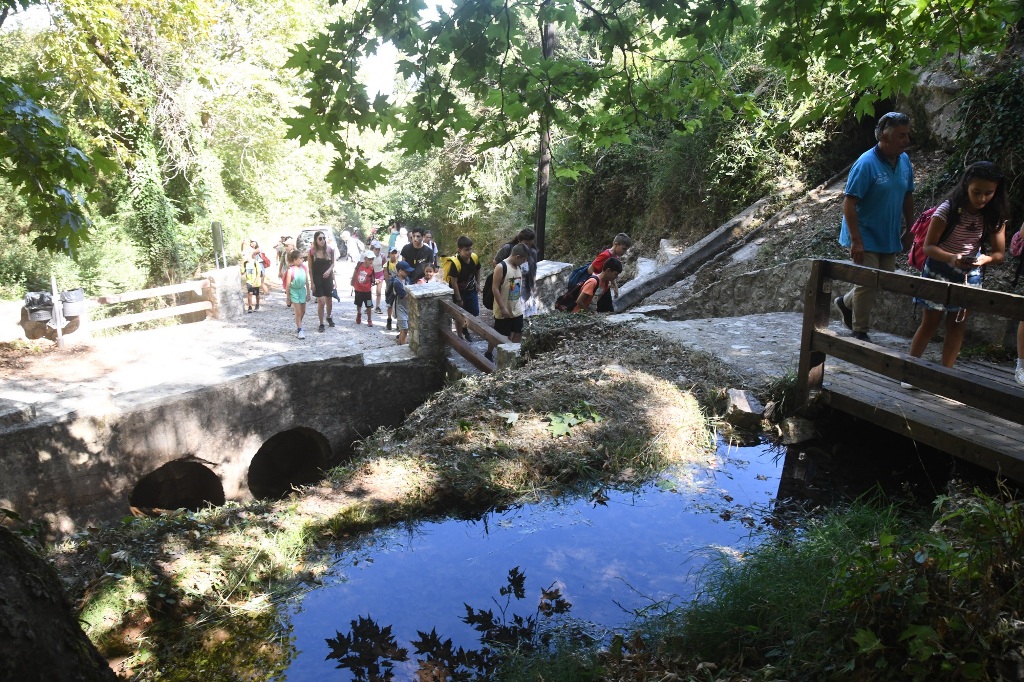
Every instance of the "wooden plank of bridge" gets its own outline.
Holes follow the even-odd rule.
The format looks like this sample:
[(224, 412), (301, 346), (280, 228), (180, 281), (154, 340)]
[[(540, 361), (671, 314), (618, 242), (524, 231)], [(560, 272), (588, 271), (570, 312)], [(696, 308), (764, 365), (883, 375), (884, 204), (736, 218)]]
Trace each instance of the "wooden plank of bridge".
[(835, 408), (890, 430), (1018, 480), (1024, 480), (1024, 430), (1018, 424), (945, 397), (922, 391), (909, 391), (901, 388), (898, 382), (872, 372), (843, 370), (829, 377), (830, 381), (823, 392), (826, 402)]
[(509, 339), (505, 336), (499, 333), (492, 327), (486, 325), (477, 317), (470, 314), (450, 301), (442, 301), (442, 305), (451, 316), (461, 324), (467, 324), (471, 330), (493, 345), (500, 345), (510, 343)]
[(937, 363), (913, 357), (906, 353), (894, 351), (848, 337), (840, 336), (833, 330), (819, 329), (813, 335), (810, 348), (823, 354), (846, 361), (894, 381), (905, 381), (919, 388), (974, 407), (1010, 421), (1024, 424), (1024, 389), (1011, 382), (1009, 373), (1003, 379), (979, 373), (968, 373), (960, 368), (946, 368)]

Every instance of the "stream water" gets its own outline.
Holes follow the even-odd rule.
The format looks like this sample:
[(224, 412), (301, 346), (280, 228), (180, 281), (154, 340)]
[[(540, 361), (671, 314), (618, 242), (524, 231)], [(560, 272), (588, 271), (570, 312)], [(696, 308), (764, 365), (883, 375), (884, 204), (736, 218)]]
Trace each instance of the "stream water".
[[(284, 616), (294, 654), (282, 678), (287, 680), (366, 679), (367, 671), (391, 669), (397, 679), (412, 679), (419, 649), (451, 638), (452, 647), (480, 648), (483, 628), (494, 639), (536, 619), (600, 640), (615, 628), (625, 628), (640, 612), (669, 603), (681, 604), (693, 597), (698, 573), (712, 557), (737, 553), (757, 539), (752, 531), (770, 511), (779, 486), (783, 457), (769, 446), (733, 447), (723, 443), (706, 463), (670, 470), (644, 486), (627, 489), (603, 488), (581, 498), (554, 500), (490, 512), (481, 519), (422, 522), (376, 534), (373, 538), (336, 556), (338, 562), (320, 586), (286, 609)], [(436, 630), (437, 642), (421, 636)]]

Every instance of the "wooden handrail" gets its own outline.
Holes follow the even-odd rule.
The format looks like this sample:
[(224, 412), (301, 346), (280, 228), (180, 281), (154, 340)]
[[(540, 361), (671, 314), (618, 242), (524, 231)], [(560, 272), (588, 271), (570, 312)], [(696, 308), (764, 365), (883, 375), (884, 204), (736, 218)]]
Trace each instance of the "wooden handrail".
[(481, 370), (489, 373), (494, 371), (495, 365), (460, 337), (455, 334), (448, 328), (449, 322), (449, 316), (457, 322), (459, 326), (466, 324), (470, 329), (494, 346), (510, 343), (509, 339), (496, 331), (493, 327), (485, 325), (480, 318), (469, 313), (449, 300), (441, 300), (442, 308), (448, 315), (442, 315), (442, 336), (447, 343), (468, 361)]
[(178, 293), (191, 292), (201, 296), (203, 290), (211, 287), (208, 279), (202, 279), (188, 282), (117, 294), (99, 296), (94, 300), (100, 304), (113, 304)]
[(1017, 423), (1024, 423), (1024, 390), (1012, 385), (995, 382), (901, 352), (888, 350), (870, 343), (839, 335), (828, 329), (832, 302), (836, 292), (832, 282), (837, 280), (867, 286), (902, 295), (914, 296), (1016, 320), (1024, 320), (1024, 296), (935, 281), (916, 276), (886, 272), (835, 261), (814, 260), (804, 296), (804, 311), (798, 379), (798, 392), (806, 402), (823, 387), (825, 357), (832, 356), (898, 381), (905, 381), (925, 390)]

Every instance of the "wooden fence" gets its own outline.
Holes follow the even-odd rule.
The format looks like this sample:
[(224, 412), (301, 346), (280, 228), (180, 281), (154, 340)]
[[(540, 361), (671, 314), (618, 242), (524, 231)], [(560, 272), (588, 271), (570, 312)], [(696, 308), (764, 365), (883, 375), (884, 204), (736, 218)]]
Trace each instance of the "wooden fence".
[[(89, 325), (92, 330), (105, 329), (141, 322), (212, 310), (213, 304), (209, 299), (197, 302), (172, 306), (151, 311), (123, 315), (91, 321)], [(178, 284), (169, 285), (119, 294), (100, 296), (93, 300), (95, 304), (106, 305), (189, 292), (202, 296), (211, 286), (208, 279), (201, 279)]]
[[(834, 407), (992, 469), (1001, 470), (1024, 480), (1024, 389), (1014, 383), (1012, 370), (959, 361), (953, 368), (856, 339), (828, 328), (833, 300), (838, 293), (833, 282), (846, 282), (965, 308), (974, 314), (983, 313), (1014, 320), (1024, 319), (1024, 296), (991, 291), (833, 261), (815, 260), (812, 267), (805, 295), (797, 391), (805, 402), (820, 396)], [(825, 385), (826, 357), (839, 358), (855, 367)], [(921, 390), (911, 391), (900, 388), (899, 382), (906, 382)]]

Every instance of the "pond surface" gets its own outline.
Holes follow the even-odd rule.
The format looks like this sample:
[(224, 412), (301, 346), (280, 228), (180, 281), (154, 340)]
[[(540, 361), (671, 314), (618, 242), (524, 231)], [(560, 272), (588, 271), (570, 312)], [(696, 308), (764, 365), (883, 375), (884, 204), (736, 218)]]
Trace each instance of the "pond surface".
[[(412, 679), (416, 665), (418, 632), (429, 633), (433, 628), (442, 641), (450, 637), (455, 647), (480, 648), (480, 632), (467, 622), (467, 608), (493, 612), (496, 620), (511, 622), (513, 613), (527, 619), (537, 615), (539, 599), (554, 611), (566, 611), (557, 617), (599, 640), (611, 629), (628, 626), (638, 612), (665, 602), (683, 604), (693, 596), (698, 571), (718, 552), (735, 553), (757, 540), (751, 533), (771, 511), (782, 471), (782, 456), (768, 445), (736, 448), (723, 443), (704, 465), (674, 469), (638, 489), (597, 489), (588, 497), (548, 501), (489, 513), (481, 519), (425, 522), (377, 533), (373, 538), (336, 556), (338, 562), (321, 586), (285, 608), (283, 615), (294, 645), (293, 658), (282, 680), (360, 680), (356, 640), (390, 641), (392, 650), (405, 648), (409, 661), (392, 663), (395, 679)], [(541, 590), (558, 589), (542, 598)]]

